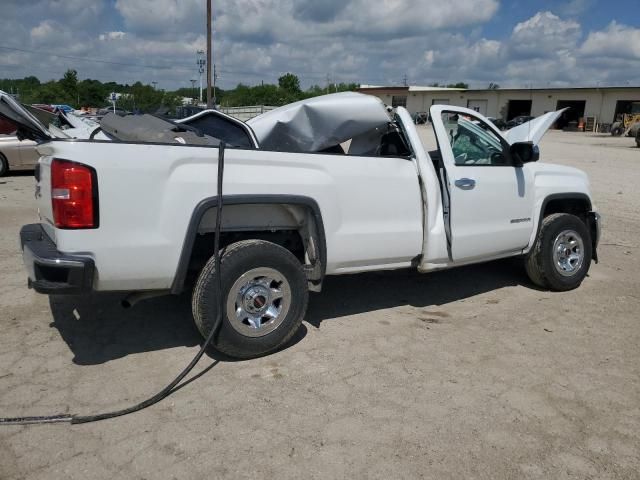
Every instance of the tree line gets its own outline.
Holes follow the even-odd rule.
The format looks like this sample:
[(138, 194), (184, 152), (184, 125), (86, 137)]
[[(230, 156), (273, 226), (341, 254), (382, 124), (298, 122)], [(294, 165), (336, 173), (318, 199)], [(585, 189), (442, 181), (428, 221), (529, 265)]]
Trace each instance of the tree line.
[[(121, 95), (117, 102), (118, 107), (129, 111), (154, 112), (160, 109), (171, 110), (182, 104), (182, 97), (195, 98), (199, 95), (197, 89), (189, 88), (182, 88), (172, 91), (157, 89), (151, 85), (138, 82), (131, 84), (122, 84), (115, 82), (103, 82), (91, 79), (79, 80), (76, 70), (68, 69), (61, 79), (42, 82), (35, 76), (30, 76), (20, 79), (0, 79), (0, 90), (18, 95), (21, 102), (27, 104), (66, 104), (75, 108), (90, 107), (103, 107), (107, 105), (110, 93), (115, 92)], [(342, 83), (324, 87), (315, 85), (305, 91), (301, 88), (299, 78), (294, 74), (288, 73), (279, 77), (278, 84), (264, 84), (253, 86), (239, 84), (233, 89), (225, 90), (216, 88), (215, 97), (218, 104), (224, 106), (270, 105), (278, 106), (331, 92), (354, 91), (360, 86), (355, 83)]]
[(162, 106), (175, 107), (179, 102), (177, 96), (169, 92), (154, 89), (152, 85), (147, 85), (137, 82), (131, 85), (112, 82), (103, 83), (97, 80), (87, 79), (79, 81), (75, 70), (67, 70), (61, 79), (42, 82), (35, 76), (30, 76), (20, 79), (0, 79), (0, 89), (6, 92), (17, 94), (21, 102), (27, 104), (67, 104), (75, 108), (88, 107), (102, 107), (108, 105), (108, 98), (111, 92), (116, 92), (124, 95), (118, 103), (119, 107), (129, 110), (152, 111)]

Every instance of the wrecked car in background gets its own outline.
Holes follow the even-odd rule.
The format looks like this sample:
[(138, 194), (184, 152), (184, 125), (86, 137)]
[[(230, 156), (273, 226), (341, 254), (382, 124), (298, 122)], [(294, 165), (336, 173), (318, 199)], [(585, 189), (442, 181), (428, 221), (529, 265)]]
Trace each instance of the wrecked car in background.
[[(208, 337), (222, 301), (222, 323), (214, 343), (217, 350), (234, 357), (247, 358), (272, 352), (293, 337), (305, 314), (309, 291), (319, 292), (326, 276), (378, 270), (413, 268), (423, 273), (506, 257), (522, 257), (531, 281), (542, 288), (561, 291), (579, 287), (596, 257), (600, 227), (587, 176), (575, 168), (539, 163), (538, 142), (558, 112), (535, 119), (527, 128), (503, 133), (474, 110), (446, 105), (432, 105), (430, 113), (439, 149), (428, 152), (424, 148), (409, 112), (400, 106), (394, 115), (375, 97), (354, 93), (339, 93), (300, 102), (268, 112), (245, 123), (215, 113), (178, 123), (147, 116), (130, 117), (106, 116), (99, 132), (113, 141), (61, 139), (4, 94), (0, 96), (0, 114), (19, 123), (19, 134), (38, 143), (40, 173), (36, 187), (40, 221), (21, 230), (21, 243), (30, 286), (41, 293), (76, 294), (103, 291), (133, 291), (131, 302), (154, 294), (181, 293), (196, 281), (192, 296), (193, 316), (200, 333)], [(224, 156), (221, 272), (216, 272), (212, 236), (216, 228), (218, 156)], [(221, 278), (223, 299), (217, 298), (214, 283)]]
[[(33, 169), (37, 164), (40, 156), (36, 150), (37, 143), (33, 140), (17, 138), (17, 125), (11, 120), (0, 120), (0, 177), (7, 175), (11, 170), (18, 170)], [(49, 126), (51, 132), (55, 131), (59, 135), (68, 138), (89, 138), (92, 131), (100, 126), (91, 120), (79, 117), (71, 113), (66, 113), (60, 110), (56, 113), (39, 108), (25, 106), (24, 108), (30, 112), (42, 123)]]
[(7, 175), (10, 170), (18, 170), (32, 168), (36, 165), (40, 155), (34, 150), (37, 143), (31, 140), (26, 140), (22, 141), (17, 138), (15, 124), (7, 120), (0, 119), (0, 177)]

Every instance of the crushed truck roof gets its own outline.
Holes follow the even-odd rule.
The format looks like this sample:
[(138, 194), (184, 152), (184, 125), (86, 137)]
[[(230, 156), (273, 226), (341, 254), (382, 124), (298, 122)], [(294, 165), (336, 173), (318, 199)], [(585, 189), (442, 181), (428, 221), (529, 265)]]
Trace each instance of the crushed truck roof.
[(391, 119), (386, 107), (378, 97), (352, 92), (344, 92), (311, 98), (280, 107), (253, 118), (247, 122), (255, 133), (262, 148), (268, 150), (295, 152), (316, 152), (331, 148), (389, 123)]

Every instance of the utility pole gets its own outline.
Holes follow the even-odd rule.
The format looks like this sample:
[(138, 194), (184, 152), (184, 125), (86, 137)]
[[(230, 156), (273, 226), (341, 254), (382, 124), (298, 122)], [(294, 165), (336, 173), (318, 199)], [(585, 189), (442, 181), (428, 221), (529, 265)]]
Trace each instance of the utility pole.
[(213, 106), (214, 110), (217, 103), (216, 98), (216, 88), (217, 78), (216, 65), (214, 62), (213, 67)]
[(156, 81), (152, 81), (151, 83), (153, 84), (154, 90), (156, 90), (156, 87), (158, 82)]
[(206, 64), (207, 72), (207, 108), (212, 108), (212, 4), (211, 0), (207, 0), (207, 66)]
[(203, 75), (205, 68), (206, 61), (204, 57), (204, 50), (197, 50), (197, 62), (199, 74), (199, 83), (200, 87), (199, 92), (199, 103), (203, 103)]
[(403, 78), (403, 84), (406, 88), (408, 85), (408, 79), (406, 73)]
[(190, 81), (192, 86), (192, 90), (191, 95), (192, 93), (192, 99), (195, 100), (195, 85), (197, 81), (196, 79), (191, 79)]

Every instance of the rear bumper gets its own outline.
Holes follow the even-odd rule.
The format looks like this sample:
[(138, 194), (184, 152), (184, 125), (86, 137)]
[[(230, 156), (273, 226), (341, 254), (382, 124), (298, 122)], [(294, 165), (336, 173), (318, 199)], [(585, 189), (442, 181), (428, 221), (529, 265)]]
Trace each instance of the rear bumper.
[(28, 285), (39, 293), (52, 294), (75, 294), (86, 293), (92, 291), (95, 268), (94, 261), (90, 258), (70, 255), (59, 252), (54, 243), (45, 232), (40, 224), (30, 224), (22, 227), (20, 234), (20, 239), (23, 255), (23, 260), (28, 273)]

